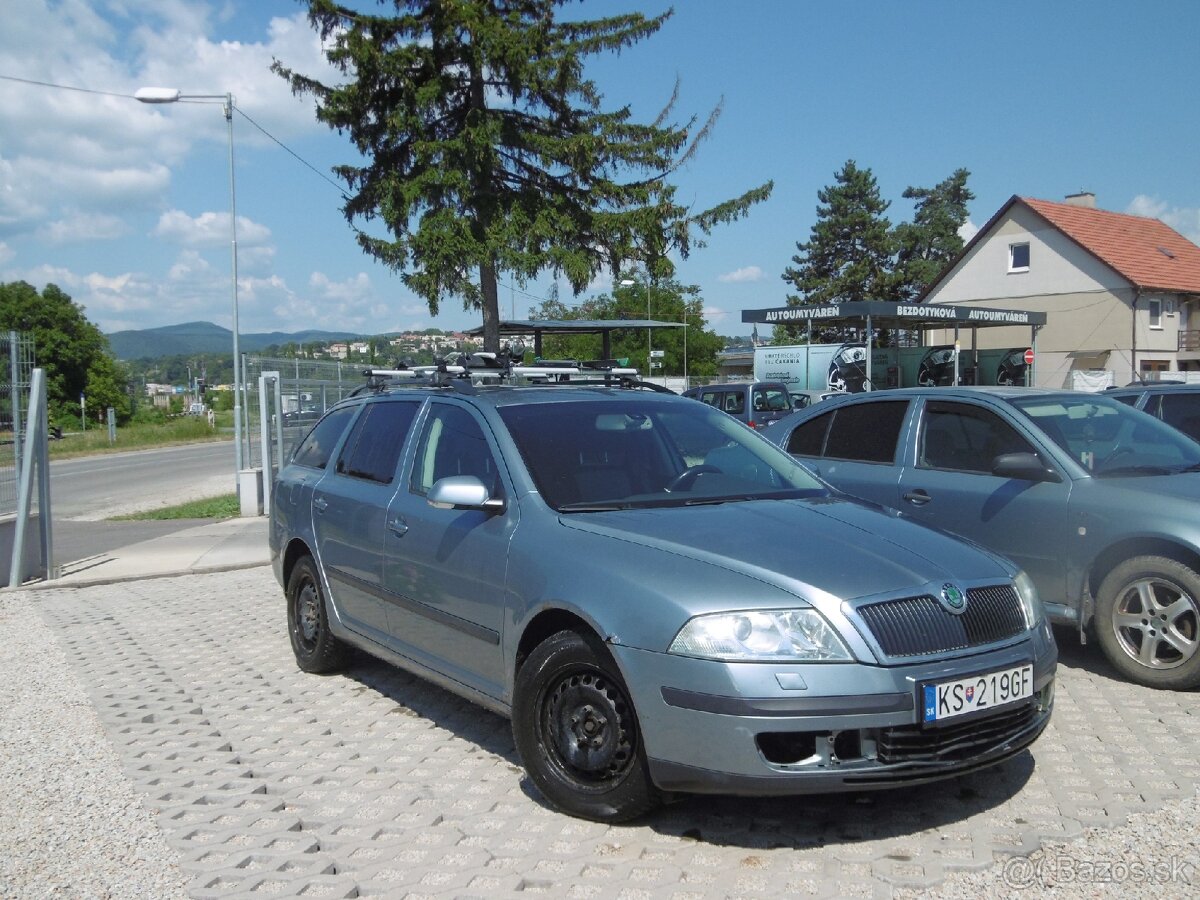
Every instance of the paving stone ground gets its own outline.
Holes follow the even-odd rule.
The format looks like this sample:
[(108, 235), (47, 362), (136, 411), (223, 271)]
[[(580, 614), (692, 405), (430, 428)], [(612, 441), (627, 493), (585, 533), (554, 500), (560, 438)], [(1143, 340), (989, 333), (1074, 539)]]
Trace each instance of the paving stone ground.
[[(1194, 796), (1200, 780), (1200, 718), (1193, 694), (1151, 691), (1119, 680), (1098, 655), (1065, 640), (1052, 725), (1032, 749), (992, 770), (927, 787), (844, 796), (776, 799), (690, 798), (632, 825), (608, 826), (568, 818), (544, 807), (519, 766), (507, 721), (369, 657), (356, 657), (347, 673), (309, 676), (296, 669), (288, 643), (282, 595), (268, 568), (28, 594), (60, 641), (136, 789), (182, 861), (192, 896), (461, 897), (541, 894), (558, 897), (885, 897), (942, 886), (955, 872), (995, 871), (998, 892), (1004, 860), (1036, 852), (1048, 842), (1069, 841), (1091, 826), (1109, 828)], [(1158, 896), (1185, 896), (1200, 888), (1175, 884)]]

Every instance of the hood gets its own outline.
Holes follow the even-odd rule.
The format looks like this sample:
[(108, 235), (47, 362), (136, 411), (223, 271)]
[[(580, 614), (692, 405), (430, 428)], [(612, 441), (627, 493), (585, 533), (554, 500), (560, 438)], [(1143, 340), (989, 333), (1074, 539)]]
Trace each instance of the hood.
[(659, 508), (559, 515), (563, 526), (636, 543), (732, 570), (802, 596), (808, 586), (846, 600), (878, 594), (920, 589), (931, 582), (1009, 578), (1009, 571), (997, 557), (973, 545), (925, 527), (894, 512), (841, 497), (822, 497), (805, 500), (761, 500), (677, 508)]

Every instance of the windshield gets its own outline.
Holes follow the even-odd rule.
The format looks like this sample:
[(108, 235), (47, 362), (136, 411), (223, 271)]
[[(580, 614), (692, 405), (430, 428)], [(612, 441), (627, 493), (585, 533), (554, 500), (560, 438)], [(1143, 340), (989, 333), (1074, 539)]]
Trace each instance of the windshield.
[(562, 512), (586, 512), (641, 507), (674, 506), (825, 495), (828, 489), (787, 455), (759, 437), (734, 418), (700, 404), (651, 402), (632, 398), (628, 400), (538, 403), (500, 408), (500, 412), (540, 493), (549, 505)]
[(1014, 399), (1010, 401), (1053, 441), (1092, 474), (1099, 478), (1161, 475), (1200, 470), (1200, 444), (1154, 418), (1108, 398), (1083, 395), (1077, 398), (1060, 396)]

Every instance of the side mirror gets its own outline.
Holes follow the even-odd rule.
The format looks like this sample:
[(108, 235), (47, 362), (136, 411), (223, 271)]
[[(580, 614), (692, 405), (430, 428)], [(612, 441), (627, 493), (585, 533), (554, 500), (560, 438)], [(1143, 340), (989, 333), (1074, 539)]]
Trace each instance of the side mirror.
[(1030, 481), (1058, 483), (1063, 480), (1058, 473), (1048, 468), (1035, 453), (1027, 452), (999, 454), (992, 460), (992, 474), (1005, 478), (1013, 478)]
[(439, 480), (432, 486), (427, 496), (427, 502), (432, 506), (439, 509), (477, 509), (492, 512), (500, 512), (505, 508), (504, 501), (499, 498), (491, 498), (487, 489), (479, 479), (473, 476), (450, 476)]

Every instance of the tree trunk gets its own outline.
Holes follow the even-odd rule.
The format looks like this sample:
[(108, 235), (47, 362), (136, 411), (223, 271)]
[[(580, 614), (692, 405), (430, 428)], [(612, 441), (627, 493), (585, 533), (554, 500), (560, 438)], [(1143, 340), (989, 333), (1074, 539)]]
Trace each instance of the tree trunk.
[(482, 349), (486, 352), (499, 352), (500, 348), (499, 319), (497, 276), (494, 264), (490, 262), (480, 266), (480, 284), (482, 295), (483, 337), (484, 345)]

